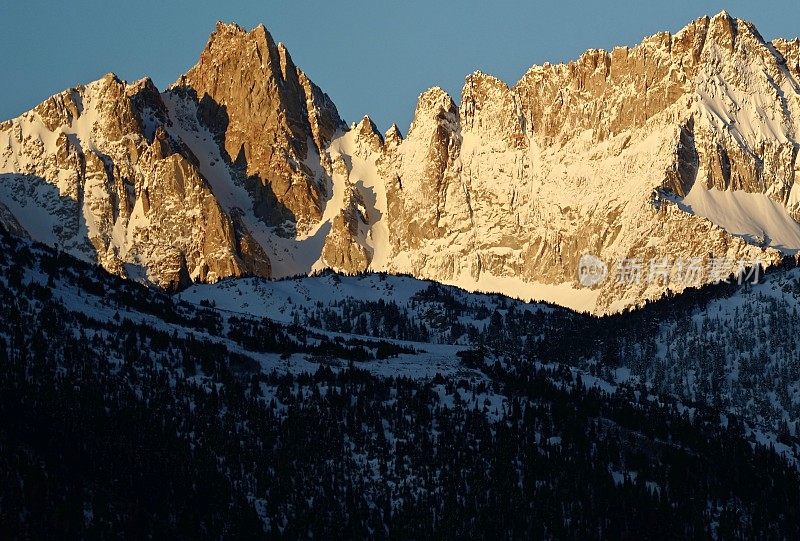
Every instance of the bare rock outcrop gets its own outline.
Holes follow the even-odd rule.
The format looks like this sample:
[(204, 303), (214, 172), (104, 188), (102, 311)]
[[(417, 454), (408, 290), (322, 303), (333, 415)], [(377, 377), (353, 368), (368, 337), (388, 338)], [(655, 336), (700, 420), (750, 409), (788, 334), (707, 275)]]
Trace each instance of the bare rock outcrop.
[[(540, 298), (599, 313), (623, 309), (690, 285), (679, 280), (674, 266), (656, 281), (618, 281), (613, 278), (615, 262), (640, 260), (644, 274), (650, 261), (726, 260), (716, 273), (726, 275), (748, 261), (772, 264), (800, 250), (800, 163), (800, 41), (765, 41), (752, 24), (724, 13), (697, 19), (675, 34), (660, 32), (631, 47), (588, 51), (571, 63), (531, 67), (514, 86), (479, 71), (467, 76), (458, 105), (442, 88), (422, 92), (406, 137), (394, 125), (382, 136), (368, 116), (347, 129), (331, 100), (293, 62), (287, 50), (260, 25), (249, 32), (235, 25), (218, 24), (195, 66), (163, 93), (148, 78), (129, 85), (112, 75), (53, 96), (28, 113), (0, 125), (0, 219), (35, 238), (97, 262), (113, 272), (142, 279), (167, 288), (243, 274), (285, 276), (330, 268), (349, 273), (371, 270), (401, 273), (522, 297)], [(589, 253), (609, 263), (610, 277), (588, 289), (577, 282), (577, 263)]]
[(283, 44), (276, 44), (262, 24), (249, 32), (237, 26), (219, 23), (196, 65), (174, 85), (196, 96), (203, 120), (217, 139), (232, 167), (246, 179), (258, 217), (271, 224), (277, 225), (289, 221), (299, 233), (307, 232), (322, 216), (326, 196), (314, 165), (309, 165), (330, 142), (336, 131), (345, 128), (331, 100), (296, 67)]

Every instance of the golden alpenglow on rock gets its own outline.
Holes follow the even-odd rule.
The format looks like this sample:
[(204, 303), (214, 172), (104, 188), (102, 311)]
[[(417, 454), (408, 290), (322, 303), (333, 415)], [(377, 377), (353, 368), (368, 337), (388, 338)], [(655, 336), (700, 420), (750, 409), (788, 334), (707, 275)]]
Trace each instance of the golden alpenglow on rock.
[[(329, 268), (348, 273), (370, 270), (403, 273), (479, 290), (550, 301), (597, 313), (616, 311), (685, 287), (676, 280), (622, 282), (613, 278), (613, 263), (628, 259), (681, 261), (714, 256), (730, 263), (721, 273), (735, 272), (738, 261), (760, 261), (769, 266), (800, 249), (800, 194), (796, 134), (800, 132), (800, 41), (765, 41), (753, 25), (724, 13), (696, 20), (674, 35), (664, 32), (648, 37), (635, 47), (588, 51), (569, 64), (534, 66), (513, 86), (480, 71), (467, 76), (458, 104), (439, 87), (421, 94), (406, 138), (395, 125), (382, 137), (368, 116), (348, 129), (330, 98), (314, 84), (262, 25), (250, 31), (219, 22), (195, 66), (163, 92), (146, 79), (129, 85), (111, 74), (96, 82), (64, 91), (19, 117), (0, 124), (0, 220), (19, 231), (118, 273), (171, 289), (247, 274), (279, 278)], [(578, 280), (579, 260), (589, 253), (609, 265), (609, 278), (585, 288)]]

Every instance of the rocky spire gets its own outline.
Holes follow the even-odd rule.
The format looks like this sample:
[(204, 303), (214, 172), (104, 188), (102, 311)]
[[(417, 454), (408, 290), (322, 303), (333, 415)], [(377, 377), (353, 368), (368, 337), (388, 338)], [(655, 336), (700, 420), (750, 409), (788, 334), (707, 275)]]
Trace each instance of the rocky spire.
[(462, 128), (471, 132), (494, 136), (501, 138), (507, 138), (513, 146), (521, 148), (525, 146), (525, 134), (524, 117), (513, 92), (507, 84), (495, 77), (477, 71), (466, 78), (461, 95), (460, 111)]
[(442, 127), (451, 131), (457, 131), (458, 115), (458, 108), (450, 95), (440, 87), (432, 87), (421, 94), (418, 98), (413, 120), (408, 133), (408, 138), (419, 137), (420, 133), (414, 133), (422, 129), (427, 131), (432, 127)]
[(795, 38), (791, 40), (777, 39), (772, 41), (772, 46), (782, 55), (786, 68), (795, 79), (800, 83), (800, 39)]
[(309, 158), (317, 155), (343, 125), (334, 105), (295, 65), (285, 47), (276, 43), (262, 24), (248, 32), (238, 26), (219, 23), (196, 65), (176, 83), (175, 88), (196, 97), (205, 123), (211, 129), (226, 152), (228, 159), (248, 181), (255, 203), (255, 211), (262, 220), (275, 225), (288, 221), (294, 224), (299, 232), (305, 231), (321, 217), (324, 198), (315, 170), (306, 163)]
[(367, 144), (375, 151), (377, 151), (382, 147), (384, 142), (383, 137), (372, 120), (368, 115), (365, 115), (359, 123), (353, 127), (357, 135), (358, 140), (362, 143)]
[(403, 139), (402, 135), (398, 127), (394, 122), (392, 124), (385, 134), (384, 139), (386, 145), (396, 146), (402, 143)]

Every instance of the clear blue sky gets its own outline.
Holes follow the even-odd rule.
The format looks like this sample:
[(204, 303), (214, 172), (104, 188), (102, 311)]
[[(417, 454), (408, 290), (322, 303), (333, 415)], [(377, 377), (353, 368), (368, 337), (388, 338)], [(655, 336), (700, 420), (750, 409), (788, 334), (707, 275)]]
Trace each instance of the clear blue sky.
[(342, 0), (335, 2), (248, 0), (142, 0), (132, 1), (104, 0), (3, 0), (0, 10), (0, 120), (16, 116), (56, 92), (112, 71), (129, 81), (149, 74), (161, 89), (194, 64), (217, 20), (234, 21), (249, 29), (262, 21), (277, 40), (285, 42), (297, 64), (332, 97), (348, 123), (368, 113), (383, 131), (394, 121), (406, 132), (418, 93), (438, 84), (457, 97), (465, 76), (478, 68), (513, 84), (533, 63), (569, 61), (588, 48), (610, 48), (616, 45), (634, 45), (643, 37), (661, 30), (676, 31), (695, 18), (727, 9), (732, 15), (753, 21), (767, 39), (800, 35), (800, 0), (741, 1), (726, 2), (698, 0), (536, 1), (487, 0), (439, 1), (434, 0), (368, 1)]

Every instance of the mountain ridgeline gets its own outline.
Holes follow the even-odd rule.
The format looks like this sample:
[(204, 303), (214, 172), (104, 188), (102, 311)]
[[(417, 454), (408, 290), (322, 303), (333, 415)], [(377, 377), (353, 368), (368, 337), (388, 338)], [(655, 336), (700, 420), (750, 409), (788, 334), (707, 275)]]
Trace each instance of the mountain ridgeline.
[[(588, 51), (570, 64), (532, 66), (513, 87), (480, 71), (467, 76), (458, 104), (439, 87), (422, 93), (406, 136), (395, 125), (382, 135), (369, 117), (347, 126), (328, 97), (265, 29), (218, 23), (197, 63), (165, 90), (144, 79), (130, 84), (112, 75), (59, 93), (17, 118), (0, 123), (0, 536), (4, 538), (246, 538), (466, 538), (587, 539), (626, 538), (800, 539), (800, 245), (800, 40), (765, 40), (752, 24), (724, 13), (695, 20), (675, 34), (659, 33), (630, 48)], [(657, 280), (615, 280), (615, 261), (670, 262)], [(591, 284), (580, 283), (583, 260), (610, 272)], [(715, 270), (683, 281), (684, 263), (705, 271), (713, 260)], [(745, 262), (761, 282), (734, 279)]]
[[(0, 439), (0, 533), (7, 538), (71, 537), (280, 538), (484, 538), (498, 533), (507, 538), (797, 538), (800, 491), (796, 356), (800, 278), (779, 272), (758, 291), (732, 286), (706, 288), (634, 313), (597, 318), (550, 306), (527, 304), (506, 297), (472, 294), (440, 284), (381, 274), (356, 278), (327, 273), (320, 277), (281, 281), (229, 280), (171, 296), (118, 277), (54, 249), (9, 234), (0, 226)], [(742, 340), (718, 305), (748, 304), (748, 315), (764, 321), (768, 343), (779, 353), (760, 371), (761, 337), (754, 337), (753, 358), (729, 356), (729, 367), (703, 342)], [(688, 352), (665, 371), (640, 330), (670, 333), (688, 312), (696, 315), (698, 328), (685, 331)], [(639, 349), (645, 362), (626, 367), (620, 351)], [(795, 309), (792, 317), (770, 308), (777, 297)], [(398, 302), (383, 300), (389, 290)], [(697, 347), (715, 355), (697, 356)]]
[(368, 116), (347, 128), (331, 99), (293, 62), (289, 53), (262, 25), (248, 32), (236, 25), (218, 24), (195, 66), (163, 92), (146, 79), (129, 84), (112, 75), (59, 93), (18, 118), (0, 123), (0, 220), (10, 228), (123, 276), (173, 290), (235, 276), (285, 277), (329, 268), (346, 273), (373, 271), (408, 274), (470, 289), (541, 299), (596, 313), (614, 312), (686, 287), (679, 280), (622, 284), (610, 279), (592, 288), (581, 288), (575, 275), (580, 256), (591, 253), (610, 263), (623, 258), (725, 258), (731, 270), (738, 260), (760, 260), (770, 266), (800, 249), (797, 137), (800, 120), (800, 41), (765, 40), (752, 24), (724, 13), (695, 20), (676, 34), (661, 32), (632, 47), (588, 51), (570, 64), (533, 66), (513, 87), (480, 71), (467, 76), (459, 104), (438, 87), (422, 93), (406, 138), (396, 126), (380, 135)]

